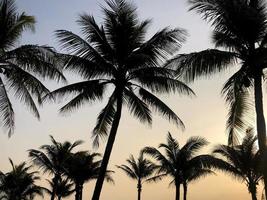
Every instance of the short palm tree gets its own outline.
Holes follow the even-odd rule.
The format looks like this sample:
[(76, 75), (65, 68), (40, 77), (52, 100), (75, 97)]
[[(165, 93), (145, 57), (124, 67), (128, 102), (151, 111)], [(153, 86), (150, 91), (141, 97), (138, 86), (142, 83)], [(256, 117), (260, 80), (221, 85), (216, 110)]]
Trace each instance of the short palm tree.
[(126, 175), (132, 179), (137, 181), (137, 182), (138, 200), (141, 200), (141, 197), (142, 185), (146, 180), (152, 176), (157, 166), (149, 160), (145, 158), (144, 157), (142, 153), (141, 152), (137, 160), (136, 161), (132, 154), (129, 159), (126, 160), (127, 164), (125, 166), (125, 164), (118, 166), (117, 167), (123, 171)]
[[(74, 191), (73, 186), (74, 184), (69, 181), (69, 179), (65, 178), (63, 179), (59, 179), (55, 186), (55, 183), (53, 181), (47, 180), (51, 189), (45, 188), (45, 190), (51, 197), (54, 191), (54, 194), (57, 198), (58, 200), (62, 200), (60, 199), (68, 197), (75, 192)], [(56, 188), (55, 191), (54, 190), (53, 192), (54, 188)]]
[(196, 180), (200, 178), (209, 174), (213, 173), (210, 169), (213, 165), (214, 157), (210, 155), (196, 155), (197, 152), (202, 148), (207, 145), (207, 141), (203, 138), (199, 137), (192, 137), (188, 140), (184, 146), (180, 148), (177, 140), (173, 138), (169, 132), (167, 138), (167, 143), (163, 143), (159, 145), (159, 148), (163, 148), (165, 152), (165, 155), (160, 152), (158, 148), (150, 147), (145, 147), (142, 152), (153, 157), (159, 163), (159, 167), (157, 171), (157, 175), (149, 179), (149, 181), (158, 181), (165, 177), (169, 176), (173, 179), (170, 184), (174, 184), (176, 188), (176, 195), (175, 199), (178, 200), (180, 199), (180, 186), (183, 185), (184, 187), (184, 199), (186, 199), (188, 183), (191, 181)]
[(238, 180), (245, 182), (248, 188), (249, 193), (251, 194), (252, 200), (257, 200), (257, 186), (263, 177), (262, 170), (262, 160), (259, 152), (256, 147), (256, 143), (257, 137), (253, 135), (253, 133), (249, 131), (244, 138), (241, 145), (233, 146), (219, 145), (214, 149), (214, 153), (217, 157), (222, 159), (222, 163), (216, 167), (229, 174)]
[(43, 194), (43, 188), (39, 186), (37, 186), (35, 182), (40, 179), (37, 175), (37, 172), (28, 172), (31, 168), (31, 166), (27, 166), (25, 162), (22, 163), (18, 165), (14, 165), (11, 159), (10, 158), (10, 162), (12, 166), (12, 170), (10, 172), (6, 173), (0, 172), (0, 194), (1, 199), (12, 200), (33, 200), (36, 195), (38, 195), (42, 196)]
[[(229, 144), (236, 144), (239, 134), (244, 132), (250, 119), (252, 105), (254, 104), (256, 115), (256, 122), (259, 147), (261, 154), (265, 154), (266, 144), (266, 127), (263, 108), (263, 104), (262, 83), (265, 76), (265, 70), (267, 62), (267, 6), (265, 0), (188, 0), (191, 6), (191, 10), (195, 10), (202, 15), (204, 19), (210, 22), (213, 28), (212, 40), (215, 45), (215, 49), (209, 49), (199, 52), (181, 55), (174, 59), (171, 65), (179, 66), (178, 69), (179, 73), (184, 72), (184, 77), (188, 80), (194, 80), (200, 76), (210, 76), (216, 73), (224, 71), (229, 68), (238, 66), (237, 71), (228, 79), (223, 88), (222, 92), (227, 102), (230, 106), (227, 123), (227, 127), (229, 134)], [(267, 169), (264, 176), (265, 185), (267, 185)], [(253, 94), (254, 101), (250, 101)], [(267, 186), (266, 190), (267, 195)]]
[[(71, 154), (71, 155), (66, 161), (65, 165), (64, 166), (65, 175), (73, 181), (75, 185), (75, 200), (82, 200), (83, 190), (83, 186), (86, 182), (97, 179), (99, 174), (101, 164), (101, 160), (97, 159), (97, 158), (101, 156), (100, 154), (96, 153), (91, 153), (91, 154), (85, 151), (81, 151)], [(106, 177), (105, 177), (108, 182), (113, 182), (113, 180), (111, 176), (112, 171), (107, 170)]]
[(54, 53), (52, 49), (44, 46), (30, 45), (25, 45), (18, 47), (16, 46), (23, 32), (27, 30), (34, 30), (35, 20), (33, 16), (26, 15), (26, 13), (18, 13), (14, 0), (0, 0), (0, 30), (1, 28), (0, 38), (0, 109), (2, 124), (8, 131), (9, 137), (14, 131), (15, 124), (14, 121), (14, 113), (11, 101), (8, 95), (12, 95), (27, 106), (38, 119), (40, 116), (33, 98), (36, 98), (40, 104), (41, 102), (41, 97), (50, 91), (34, 76), (36, 76), (43, 78), (48, 78), (54, 80), (64, 80), (64, 78), (60, 71), (56, 66), (54, 60)]
[(175, 79), (173, 70), (162, 66), (173, 54), (176, 54), (181, 45), (185, 40), (185, 31), (180, 29), (173, 29), (165, 28), (159, 31), (148, 40), (145, 37), (150, 20), (140, 22), (138, 18), (135, 6), (124, 0), (107, 0), (108, 8), (103, 8), (104, 18), (104, 23), (100, 27), (92, 16), (85, 14), (80, 15), (78, 22), (81, 27), (84, 38), (66, 30), (58, 30), (56, 33), (63, 48), (71, 54), (62, 54), (61, 57), (65, 63), (65, 68), (82, 76), (86, 80), (66, 86), (52, 92), (50, 96), (54, 99), (63, 98), (64, 96), (75, 95), (74, 98), (61, 108), (60, 112), (66, 112), (75, 110), (87, 102), (93, 102), (97, 100), (102, 100), (105, 94), (111, 94), (106, 105), (97, 118), (97, 124), (93, 131), (94, 145), (98, 147), (100, 138), (108, 138), (99, 177), (97, 181), (93, 197), (94, 200), (98, 200), (100, 196), (107, 167), (120, 121), (122, 110), (122, 105), (128, 106), (130, 112), (142, 122), (148, 124), (152, 123), (151, 108), (153, 108), (169, 120), (174, 121), (180, 128), (184, 126), (179, 117), (162, 101), (155, 95), (158, 94), (177, 92), (181, 94), (192, 95), (193, 91), (189, 87), (179, 80)]
[(34, 164), (40, 168), (44, 173), (48, 173), (53, 176), (52, 182), (54, 187), (55, 188), (52, 188), (51, 196), (51, 200), (55, 200), (55, 193), (57, 189), (57, 186), (59, 182), (62, 178), (63, 172), (64, 174), (64, 169), (63, 167), (66, 161), (69, 157), (71, 153), (74, 148), (82, 143), (82, 141), (77, 141), (73, 143), (67, 142), (69, 141), (62, 143), (58, 142), (51, 136), (50, 135), (52, 143), (51, 145), (44, 145), (40, 147), (40, 150), (37, 150), (33, 149), (29, 150), (29, 156)]

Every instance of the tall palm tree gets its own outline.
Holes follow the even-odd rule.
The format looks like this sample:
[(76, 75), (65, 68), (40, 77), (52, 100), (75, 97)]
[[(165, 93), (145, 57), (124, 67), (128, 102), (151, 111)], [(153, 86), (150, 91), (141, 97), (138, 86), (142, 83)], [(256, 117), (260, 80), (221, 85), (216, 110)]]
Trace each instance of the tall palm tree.
[(60, 99), (65, 96), (74, 95), (76, 96), (59, 111), (64, 112), (72, 111), (80, 107), (87, 102), (93, 102), (97, 100), (102, 100), (105, 94), (111, 94), (106, 105), (100, 113), (97, 119), (97, 124), (93, 131), (94, 145), (98, 147), (100, 138), (108, 138), (99, 177), (97, 181), (93, 197), (93, 200), (99, 199), (105, 175), (121, 117), (122, 109), (122, 105), (128, 106), (130, 112), (142, 122), (148, 124), (152, 124), (152, 119), (150, 107), (154, 109), (164, 116), (169, 120), (173, 121), (180, 127), (184, 126), (179, 117), (163, 102), (154, 94), (177, 92), (181, 94), (192, 95), (193, 91), (189, 87), (179, 80), (175, 79), (173, 70), (162, 66), (173, 54), (175, 54), (185, 40), (186, 32), (181, 29), (173, 29), (165, 28), (159, 31), (147, 41), (145, 37), (150, 20), (139, 21), (136, 10), (136, 7), (125, 0), (106, 0), (108, 8), (103, 8), (104, 18), (104, 24), (99, 26), (96, 22), (93, 16), (85, 14), (80, 15), (78, 23), (81, 27), (84, 38), (66, 30), (58, 30), (56, 33), (63, 48), (71, 53), (67, 55), (62, 54), (61, 57), (65, 62), (65, 68), (82, 76), (86, 80), (66, 86), (52, 92), (50, 96), (54, 99)]
[(8, 130), (8, 135), (11, 136), (14, 131), (15, 124), (14, 119), (14, 111), (8, 95), (12, 95), (28, 107), (33, 113), (35, 117), (39, 118), (40, 116), (33, 98), (36, 98), (40, 104), (41, 102), (41, 97), (50, 91), (34, 76), (56, 80), (65, 80), (60, 70), (56, 65), (54, 61), (54, 53), (52, 49), (44, 46), (30, 45), (23, 45), (18, 47), (16, 46), (23, 32), (27, 30), (34, 30), (35, 20), (33, 16), (30, 16), (25, 13), (19, 13), (15, 5), (15, 0), (0, 0), (0, 28), (1, 29), (0, 38), (0, 113), (3, 127)]
[(235, 146), (218, 145), (213, 152), (217, 157), (222, 159), (222, 163), (217, 166), (217, 168), (229, 174), (235, 178), (241, 181), (246, 183), (248, 190), (251, 195), (252, 200), (257, 200), (257, 186), (263, 177), (262, 170), (262, 160), (259, 152), (256, 147), (255, 143), (257, 139), (253, 134), (253, 133), (249, 131), (244, 138), (241, 145)]
[[(97, 153), (91, 153), (91, 154), (86, 151), (81, 151), (79, 152), (73, 153), (66, 161), (65, 166), (64, 164), (64, 169), (66, 176), (72, 180), (75, 184), (75, 200), (82, 200), (83, 191), (83, 187), (84, 183), (92, 180), (96, 180), (98, 177), (101, 164), (101, 160), (95, 160), (101, 155)], [(113, 180), (111, 176), (112, 171), (107, 170), (106, 175), (105, 179), (109, 182), (113, 182)]]
[(165, 177), (169, 176), (173, 179), (170, 184), (174, 184), (176, 188), (176, 194), (175, 199), (178, 200), (180, 199), (180, 186), (183, 185), (184, 187), (184, 199), (186, 199), (187, 191), (187, 186), (189, 182), (197, 179), (207, 175), (213, 173), (210, 169), (213, 165), (214, 156), (208, 155), (196, 155), (197, 152), (207, 145), (207, 141), (203, 138), (199, 137), (192, 137), (188, 139), (185, 145), (180, 148), (177, 140), (173, 138), (169, 132), (167, 138), (167, 143), (160, 143), (159, 148), (163, 148), (165, 152), (165, 155), (160, 152), (158, 148), (151, 147), (146, 147), (143, 149), (143, 153), (150, 155), (158, 161), (159, 167), (157, 171), (157, 175), (149, 179), (149, 181), (158, 181)]
[[(200, 76), (210, 76), (214, 74), (225, 70), (229, 68), (238, 66), (237, 71), (228, 79), (223, 88), (222, 92), (230, 108), (227, 123), (227, 127), (229, 134), (229, 143), (232, 144), (236, 143), (238, 134), (242, 133), (247, 126), (249, 119), (250, 111), (253, 103), (250, 99), (254, 94), (254, 105), (256, 113), (256, 120), (258, 140), (259, 147), (261, 154), (265, 154), (266, 150), (266, 128), (263, 107), (262, 83), (265, 76), (265, 70), (267, 62), (267, 11), (266, 1), (262, 0), (188, 0), (191, 6), (191, 10), (195, 10), (206, 20), (210, 22), (213, 28), (212, 40), (215, 45), (215, 49), (209, 49), (199, 52), (181, 55), (174, 59), (171, 65), (179, 65), (178, 69), (179, 73), (184, 72), (184, 77), (188, 80), (194, 80)], [(267, 170), (265, 170), (264, 179), (265, 185), (267, 185)]]
[(43, 188), (39, 186), (37, 186), (35, 182), (39, 180), (39, 176), (37, 176), (37, 172), (29, 172), (32, 166), (27, 166), (25, 162), (22, 163), (18, 165), (14, 165), (12, 160), (10, 158), (11, 167), (12, 165), (12, 169), (11, 171), (6, 173), (0, 172), (0, 189), (1, 199), (12, 200), (30, 200), (35, 199), (33, 198), (37, 195), (43, 196)]
[(154, 172), (157, 167), (156, 165), (149, 160), (145, 158), (144, 157), (142, 153), (141, 152), (137, 160), (136, 161), (132, 154), (129, 159), (126, 160), (127, 164), (128, 165), (122, 164), (124, 165), (116, 166), (120, 169), (129, 177), (137, 181), (138, 199), (139, 200), (141, 200), (141, 196), (142, 186), (143, 182), (144, 182), (153, 175)]
[(72, 194), (73, 194), (75, 190), (73, 188), (73, 183), (70, 182), (69, 179), (65, 178), (64, 179), (60, 179), (56, 184), (55, 186), (55, 183), (53, 181), (47, 180), (51, 189), (45, 188), (45, 191), (50, 195), (54, 194), (53, 193), (53, 189), (56, 188), (55, 192), (54, 190), (55, 196), (56, 196), (58, 200), (61, 200), (63, 198), (68, 197)]
[(40, 168), (44, 173), (48, 173), (53, 176), (52, 182), (54, 187), (52, 189), (51, 196), (51, 200), (54, 200), (55, 198), (57, 188), (60, 181), (64, 172), (64, 168), (63, 167), (66, 161), (69, 157), (71, 153), (74, 148), (82, 143), (82, 141), (77, 141), (73, 143), (71, 143), (67, 141), (63, 143), (58, 142), (51, 136), (50, 135), (52, 143), (51, 145), (44, 145), (40, 147), (40, 150), (37, 150), (33, 149), (29, 150), (29, 156), (34, 164)]

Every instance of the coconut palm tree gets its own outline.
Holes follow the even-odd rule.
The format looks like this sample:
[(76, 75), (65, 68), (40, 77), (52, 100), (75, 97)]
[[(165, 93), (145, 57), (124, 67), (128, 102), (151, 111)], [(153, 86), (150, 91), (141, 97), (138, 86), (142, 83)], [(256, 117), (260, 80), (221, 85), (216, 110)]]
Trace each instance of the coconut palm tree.
[[(83, 187), (84, 183), (85, 183), (92, 180), (96, 180), (98, 176), (101, 164), (101, 160), (100, 160), (96, 158), (101, 156), (101, 155), (97, 153), (91, 153), (91, 154), (86, 151), (79, 151), (81, 152), (72, 153), (70, 157), (66, 160), (66, 162), (64, 166), (65, 175), (73, 181), (75, 185), (75, 200), (82, 200), (83, 191)], [(112, 171), (107, 170), (106, 175), (106, 180), (109, 182), (113, 182), (113, 180), (111, 176)]]
[(137, 184), (138, 200), (141, 200), (141, 197), (142, 185), (146, 180), (152, 176), (157, 166), (149, 160), (145, 158), (144, 157), (142, 153), (141, 152), (137, 160), (136, 161), (132, 154), (129, 159), (126, 160), (127, 164), (125, 166), (125, 164), (118, 166), (117, 167), (123, 171), (126, 175), (132, 179), (137, 181)]
[(34, 30), (35, 20), (33, 16), (30, 16), (25, 13), (19, 13), (15, 5), (15, 0), (0, 0), (0, 28), (1, 29), (0, 38), (0, 109), (2, 124), (5, 129), (8, 130), (8, 135), (11, 136), (14, 131), (15, 124), (14, 119), (14, 111), (10, 100), (9, 95), (13, 95), (17, 99), (28, 107), (33, 113), (35, 117), (40, 118), (38, 110), (33, 98), (36, 98), (40, 104), (41, 102), (41, 97), (50, 91), (35, 77), (47, 78), (53, 80), (64, 80), (64, 78), (54, 61), (54, 53), (52, 49), (44, 46), (30, 45), (23, 45), (18, 47), (16, 46), (23, 32), (27, 30)]
[(175, 79), (173, 70), (162, 66), (173, 54), (176, 54), (181, 45), (185, 40), (186, 32), (181, 29), (174, 29), (164, 28), (147, 40), (145, 37), (150, 20), (139, 21), (135, 6), (124, 0), (107, 0), (107, 8), (103, 8), (104, 18), (104, 24), (98, 25), (93, 16), (85, 14), (80, 15), (78, 22), (80, 26), (84, 37), (81, 37), (67, 30), (58, 30), (56, 33), (63, 48), (69, 52), (69, 54), (62, 54), (61, 57), (65, 63), (65, 68), (82, 76), (85, 80), (77, 83), (71, 84), (53, 91), (49, 96), (56, 100), (66, 96), (75, 95), (75, 97), (59, 110), (64, 113), (75, 110), (87, 102), (93, 102), (97, 100), (102, 100), (105, 94), (110, 94), (108, 102), (98, 116), (96, 126), (93, 131), (94, 145), (98, 147), (100, 138), (108, 138), (99, 177), (97, 181), (93, 197), (94, 200), (99, 199), (107, 167), (120, 121), (122, 110), (122, 105), (128, 106), (130, 112), (142, 122), (148, 124), (152, 124), (151, 108), (158, 112), (168, 119), (172, 121), (180, 127), (184, 126), (179, 117), (162, 101), (155, 95), (158, 94), (177, 92), (181, 94), (192, 95), (193, 91), (189, 87), (179, 80)]
[[(159, 149), (152, 147), (145, 147), (142, 152), (153, 157), (159, 163), (159, 167), (157, 171), (157, 175), (149, 179), (149, 181), (158, 181), (165, 177), (169, 176), (173, 179), (170, 184), (174, 184), (176, 188), (176, 195), (175, 199), (178, 200), (180, 199), (180, 186), (183, 185), (184, 187), (184, 199), (186, 199), (188, 183), (191, 181), (196, 180), (200, 178), (209, 174), (213, 173), (210, 169), (213, 165), (214, 157), (210, 155), (196, 155), (198, 151), (208, 144), (204, 138), (198, 137), (193, 137), (189, 138), (184, 146), (180, 148), (177, 140), (173, 138), (169, 132), (167, 138), (167, 143), (163, 143), (159, 145)], [(162, 147), (165, 151), (165, 155), (158, 150)]]
[(243, 144), (235, 146), (219, 145), (212, 151), (217, 157), (222, 159), (222, 163), (216, 167), (232, 176), (236, 179), (246, 183), (248, 190), (251, 195), (252, 200), (257, 200), (257, 187), (260, 181), (263, 177), (262, 170), (262, 160), (259, 152), (256, 147), (256, 143), (257, 137), (249, 130), (241, 143)]
[(54, 200), (55, 198), (57, 188), (60, 181), (64, 172), (64, 164), (71, 154), (72, 150), (77, 146), (83, 143), (81, 142), (83, 141), (77, 141), (73, 143), (71, 143), (67, 141), (63, 143), (58, 142), (51, 136), (50, 135), (52, 143), (51, 145), (44, 145), (40, 147), (40, 150), (37, 150), (33, 149), (29, 150), (29, 156), (34, 164), (40, 168), (44, 173), (47, 173), (54, 176), (53, 177), (52, 181), (54, 186), (52, 189), (51, 196), (51, 200)]
[(28, 171), (33, 167), (31, 166), (27, 166), (25, 162), (22, 163), (18, 165), (14, 165), (12, 160), (10, 158), (11, 167), (12, 165), (12, 169), (11, 171), (6, 173), (0, 172), (0, 189), (1, 199), (12, 200), (30, 200), (35, 199), (33, 198), (37, 195), (43, 196), (43, 188), (39, 186), (37, 186), (35, 182), (40, 179), (38, 175), (37, 177), (37, 171), (31, 172)]
[(75, 190), (73, 188), (73, 183), (70, 182), (69, 179), (65, 178), (63, 179), (59, 179), (55, 186), (55, 183), (53, 181), (47, 180), (51, 189), (45, 188), (45, 190), (48, 194), (52, 196), (53, 192), (53, 189), (56, 188), (54, 192), (55, 198), (56, 196), (58, 200), (61, 200), (63, 198), (68, 197), (72, 194), (73, 194)]
[[(267, 22), (266, 2), (263, 0), (188, 0), (191, 6), (191, 10), (194, 10), (204, 17), (204, 19), (210, 22), (213, 29), (212, 41), (215, 45), (215, 49), (209, 49), (202, 51), (177, 56), (170, 65), (174, 66), (178, 66), (179, 73), (184, 72), (184, 76), (187, 80), (191, 81), (201, 76), (210, 76), (216, 73), (224, 71), (229, 68), (237, 67), (237, 71), (228, 79), (223, 88), (222, 93), (230, 107), (227, 122), (227, 127), (229, 134), (229, 144), (236, 144), (239, 134), (244, 132), (250, 119), (249, 118), (250, 112), (254, 102), (259, 147), (261, 154), (265, 154), (266, 144), (266, 128), (263, 107), (262, 83), (265, 76), (265, 72), (267, 57)], [(264, 179), (265, 185), (267, 185), (267, 170), (265, 170)], [(251, 100), (253, 96), (254, 101)]]

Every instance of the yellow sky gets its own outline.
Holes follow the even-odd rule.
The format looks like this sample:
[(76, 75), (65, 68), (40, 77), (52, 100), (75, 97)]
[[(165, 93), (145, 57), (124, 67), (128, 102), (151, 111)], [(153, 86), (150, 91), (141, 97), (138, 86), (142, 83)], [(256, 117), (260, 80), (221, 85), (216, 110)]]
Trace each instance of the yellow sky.
[[(226, 143), (225, 124), (227, 112), (225, 104), (220, 95), (220, 90), (224, 81), (229, 77), (229, 73), (222, 75), (218, 75), (209, 80), (196, 81), (192, 86), (197, 95), (196, 99), (172, 95), (162, 97), (166, 102), (182, 119), (186, 126), (186, 131), (182, 132), (174, 126), (156, 115), (151, 128), (141, 124), (124, 110), (110, 162), (109, 168), (116, 171), (114, 177), (116, 185), (105, 184), (101, 200), (136, 200), (136, 184), (113, 166), (124, 163), (125, 159), (131, 154), (137, 155), (140, 149), (146, 146), (156, 146), (161, 142), (165, 142), (166, 135), (169, 130), (178, 140), (182, 145), (191, 136), (199, 135), (204, 137), (211, 143), (206, 152), (215, 144)], [(12, 158), (16, 163), (27, 160), (27, 150), (50, 142), (48, 135), (52, 134), (58, 141), (83, 139), (85, 143), (80, 147), (84, 150), (92, 150), (90, 134), (94, 126), (97, 115), (104, 104), (100, 103), (85, 106), (78, 111), (69, 116), (59, 116), (57, 111), (62, 104), (48, 104), (40, 109), (42, 116), (41, 123), (35, 119), (19, 104), (15, 103), (17, 125), (15, 134), (9, 140), (6, 134), (0, 134), (0, 144), (1, 148), (0, 155), (0, 169), (6, 172), (9, 168), (8, 157)], [(17, 0), (20, 8), (37, 17), (38, 25), (35, 35), (25, 34), (23, 43), (37, 43), (55, 45), (52, 33), (55, 29), (68, 29), (78, 32), (75, 20), (78, 13), (88, 11), (98, 17), (102, 16), (97, 9), (100, 1), (92, 0), (75, 0), (75, 4), (69, 0), (59, 0), (55, 2), (51, 0), (44, 1), (40, 0)], [(154, 18), (150, 34), (161, 28), (169, 25), (182, 27), (189, 30), (190, 35), (181, 52), (186, 52), (209, 48), (209, 28), (195, 13), (186, 13), (187, 7), (183, 0), (135, 0), (142, 18)], [(218, 174), (201, 180), (189, 186), (188, 200), (235, 200), (239, 199), (249, 200), (250, 197), (244, 184), (235, 181), (228, 176)], [(168, 179), (156, 184), (143, 185), (143, 199), (150, 200), (168, 200), (174, 199), (174, 188), (168, 188)], [(86, 185), (84, 193), (84, 199), (89, 199), (94, 185), (91, 183)], [(97, 150), (102, 153), (104, 144)], [(52, 89), (57, 85), (51, 84)]]

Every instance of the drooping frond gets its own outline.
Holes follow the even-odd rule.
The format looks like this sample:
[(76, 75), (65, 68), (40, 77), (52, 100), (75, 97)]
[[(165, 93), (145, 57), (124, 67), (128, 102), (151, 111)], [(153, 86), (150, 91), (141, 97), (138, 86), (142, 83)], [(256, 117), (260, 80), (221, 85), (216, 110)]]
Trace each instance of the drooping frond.
[(124, 89), (124, 94), (127, 102), (127, 106), (129, 107), (131, 113), (140, 120), (140, 122), (149, 124), (150, 126), (152, 122), (151, 112), (147, 104), (140, 99), (139, 97), (134, 94), (134, 92), (126, 89), (125, 91)]
[(33, 16), (26, 15), (25, 13), (18, 13), (18, 11), (14, 0), (2, 0), (0, 3), (0, 19), (1, 17), (0, 25), (2, 32), (1, 30), (0, 37), (0, 47), (3, 49), (7, 50), (15, 45), (15, 44), (20, 37), (22, 33), (26, 30), (34, 30), (35, 20)]
[(219, 72), (221, 72), (225, 70), (230, 67), (230, 66), (236, 62), (237, 56), (235, 53), (224, 51), (213, 49), (210, 49), (199, 52), (197, 52), (186, 54), (181, 54), (170, 60), (166, 65), (167, 66), (176, 69), (177, 71), (178, 76), (183, 78), (187, 81), (193, 81), (198, 78), (201, 77), (208, 77)]
[(100, 138), (104, 139), (108, 134), (108, 131), (112, 124), (115, 113), (115, 105), (116, 101), (115, 96), (115, 92), (114, 92), (109, 99), (108, 103), (107, 104), (103, 110), (102, 110), (98, 116), (97, 121), (97, 123), (93, 131), (93, 137), (94, 139), (93, 146), (98, 147), (99, 145), (99, 140)]
[(1, 114), (0, 114), (2, 121), (2, 126), (8, 130), (8, 135), (10, 136), (13, 134), (15, 125), (14, 122), (14, 113), (12, 105), (8, 96), (7, 93), (5, 86), (1, 78), (0, 81), (0, 106)]
[(173, 111), (162, 101), (154, 95), (148, 91), (142, 88), (139, 89), (139, 94), (144, 102), (145, 102), (149, 105), (156, 111), (158, 112), (165, 117), (170, 121), (173, 121), (175, 124), (183, 129), (184, 129), (184, 125), (181, 119), (176, 115), (174, 111)]
[(253, 103), (250, 97), (250, 93), (249, 89), (244, 86), (244, 84), (252, 84), (241, 69), (232, 76), (228, 80), (225, 84), (222, 90), (222, 93), (225, 97), (226, 102), (229, 106), (229, 110), (228, 114), (227, 125), (228, 143), (234, 145), (239, 143), (240, 134), (245, 131), (246, 128), (249, 127), (252, 120), (252, 109)]

